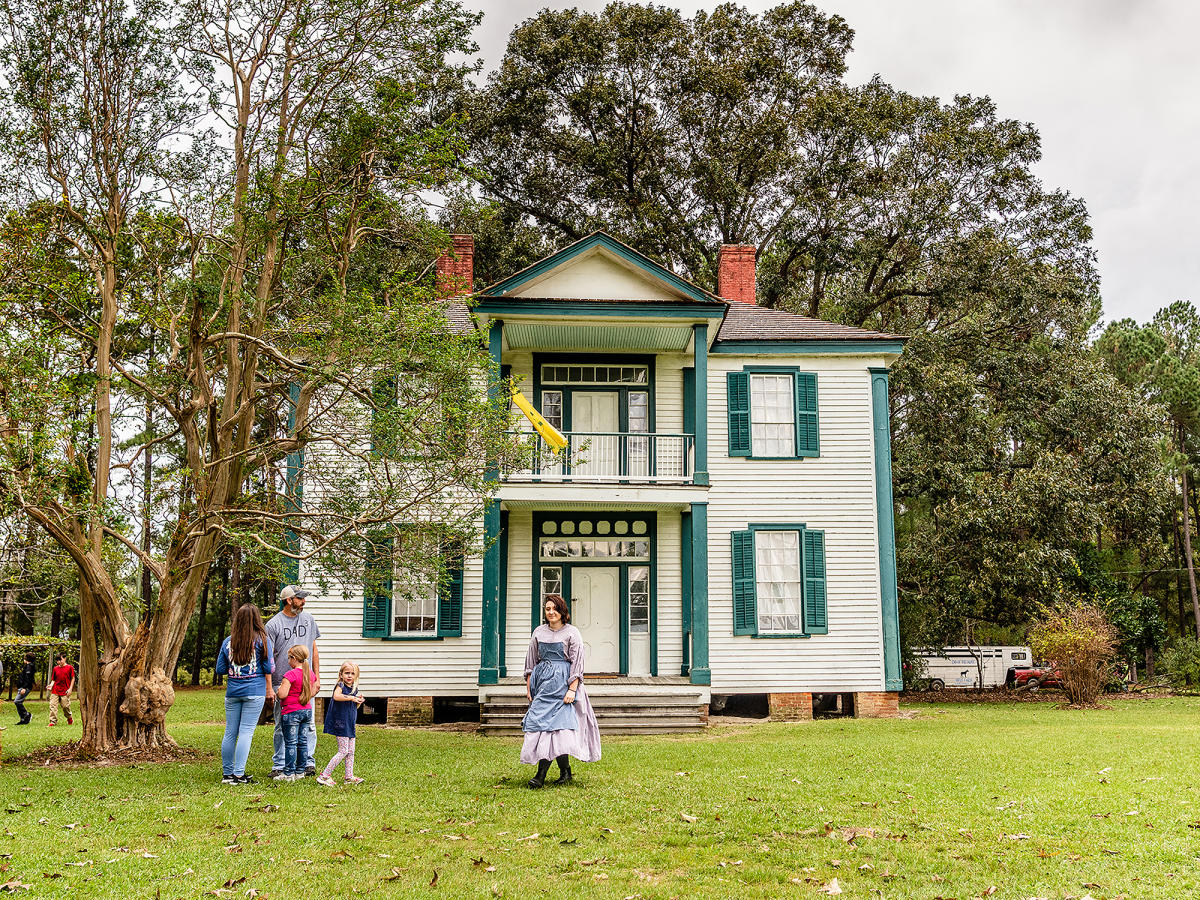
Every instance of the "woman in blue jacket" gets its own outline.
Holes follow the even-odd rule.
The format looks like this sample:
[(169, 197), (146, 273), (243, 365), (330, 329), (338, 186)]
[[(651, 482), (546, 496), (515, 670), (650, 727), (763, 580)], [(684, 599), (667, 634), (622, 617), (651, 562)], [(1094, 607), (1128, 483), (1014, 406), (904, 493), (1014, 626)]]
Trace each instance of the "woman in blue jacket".
[(215, 669), (216, 673), (226, 676), (226, 728), (221, 747), (223, 775), (221, 784), (254, 784), (254, 777), (244, 774), (254, 731), (267, 696), (272, 694), (271, 675), (274, 670), (272, 650), (259, 609), (254, 604), (244, 604), (235, 615), (231, 635), (222, 642)]

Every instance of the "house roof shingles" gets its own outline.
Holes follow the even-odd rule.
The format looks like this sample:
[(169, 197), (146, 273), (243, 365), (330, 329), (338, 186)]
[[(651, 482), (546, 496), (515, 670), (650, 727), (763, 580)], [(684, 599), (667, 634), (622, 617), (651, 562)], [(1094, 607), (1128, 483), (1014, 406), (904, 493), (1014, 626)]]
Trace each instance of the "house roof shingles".
[(737, 302), (730, 304), (717, 336), (717, 342), (730, 341), (761, 341), (765, 340), (794, 341), (821, 340), (854, 341), (905, 340), (903, 336), (847, 326), (751, 304)]

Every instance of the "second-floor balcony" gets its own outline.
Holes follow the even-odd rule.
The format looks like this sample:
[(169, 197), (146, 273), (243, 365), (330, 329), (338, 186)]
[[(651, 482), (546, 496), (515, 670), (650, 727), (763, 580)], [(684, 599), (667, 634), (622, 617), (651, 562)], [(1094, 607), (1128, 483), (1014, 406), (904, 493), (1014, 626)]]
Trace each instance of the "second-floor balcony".
[(502, 480), (509, 482), (687, 484), (692, 482), (694, 462), (694, 435), (661, 433), (567, 432), (568, 448), (557, 455), (535, 433), (528, 436), (534, 442), (531, 464), (527, 469), (503, 471)]

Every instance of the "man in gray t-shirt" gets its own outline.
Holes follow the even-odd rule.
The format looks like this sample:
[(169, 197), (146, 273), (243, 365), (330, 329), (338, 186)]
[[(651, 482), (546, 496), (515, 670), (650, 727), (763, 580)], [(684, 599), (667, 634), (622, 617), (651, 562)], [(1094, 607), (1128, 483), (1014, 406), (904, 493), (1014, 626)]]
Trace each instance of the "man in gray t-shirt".
[[(310, 665), (319, 692), (319, 656), (316, 642), (321, 633), (313, 616), (304, 611), (305, 599), (309, 593), (294, 585), (288, 585), (280, 593), (283, 608), (266, 623), (266, 631), (271, 643), (275, 666), (272, 678), (273, 687), (278, 687), (289, 668), (288, 652), (293, 646), (302, 645), (308, 649)], [(281, 701), (274, 697), (274, 720), (272, 777), (282, 772), (285, 764), (285, 742), (282, 729)], [(314, 759), (317, 737), (315, 716), (308, 725), (308, 759)], [(315, 775), (315, 767), (308, 766), (305, 775)]]

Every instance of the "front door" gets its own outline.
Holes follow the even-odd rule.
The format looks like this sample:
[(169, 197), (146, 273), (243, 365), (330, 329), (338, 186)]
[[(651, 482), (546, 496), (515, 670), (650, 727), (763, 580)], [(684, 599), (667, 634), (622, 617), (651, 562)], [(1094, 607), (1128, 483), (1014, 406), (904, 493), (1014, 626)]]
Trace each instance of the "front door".
[(619, 421), (619, 394), (614, 391), (573, 391), (571, 397), (571, 432), (583, 436), (573, 441), (572, 452), (577, 452), (579, 461), (572, 466), (576, 473), (595, 477), (616, 476), (620, 474)]
[(573, 598), (572, 621), (582, 634), (585, 648), (585, 675), (612, 674), (620, 672), (620, 637), (619, 592), (620, 568), (614, 567), (574, 566), (571, 572), (571, 582)]

